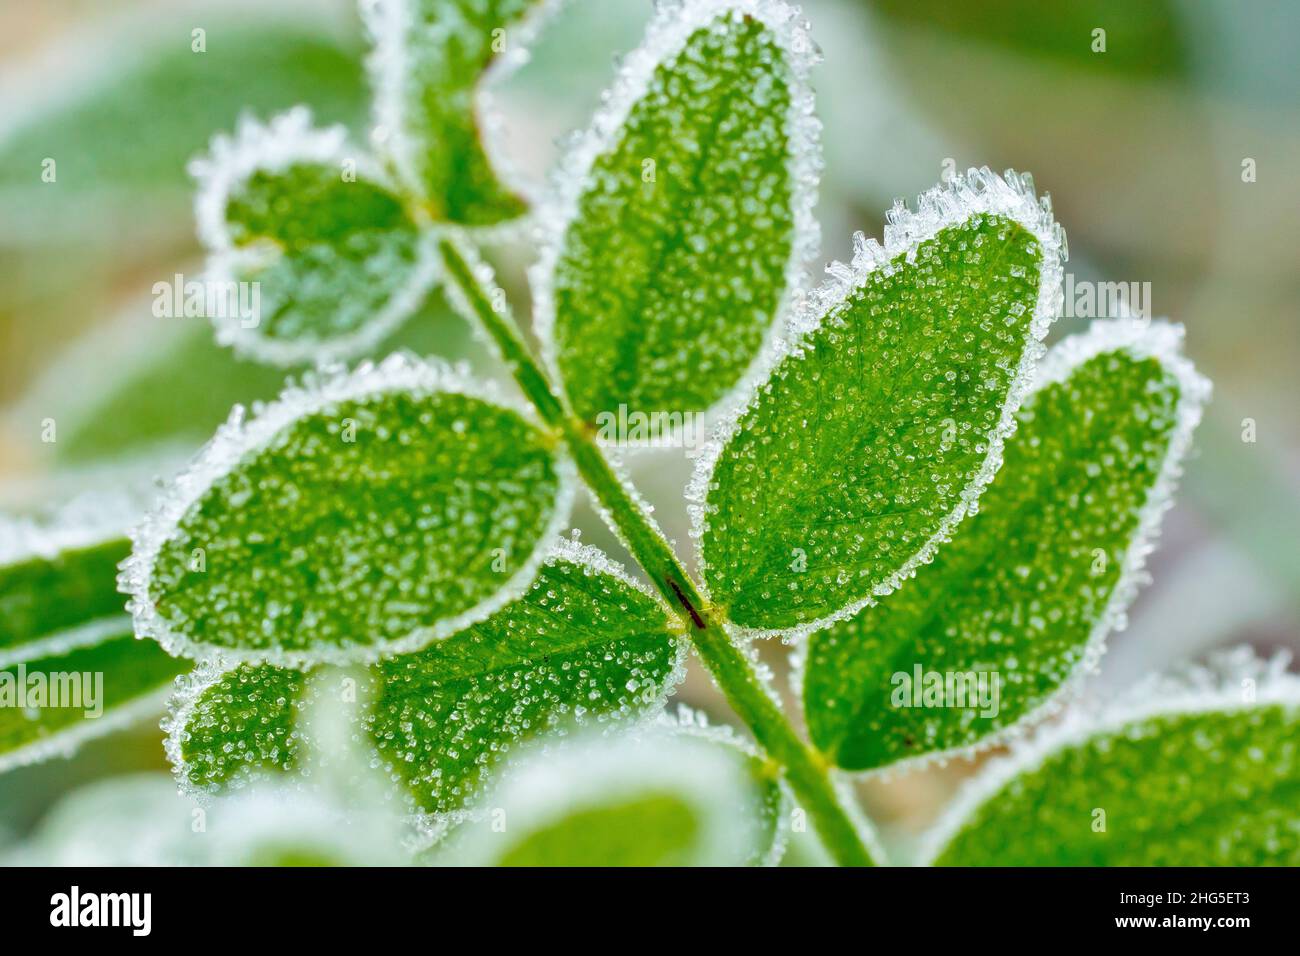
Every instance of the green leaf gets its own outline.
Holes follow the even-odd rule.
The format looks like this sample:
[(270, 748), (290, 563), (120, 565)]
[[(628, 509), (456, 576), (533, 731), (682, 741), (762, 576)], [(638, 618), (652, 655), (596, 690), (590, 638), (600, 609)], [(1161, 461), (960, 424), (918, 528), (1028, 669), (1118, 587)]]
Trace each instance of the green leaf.
[(690, 492), (702, 570), (711, 597), (737, 625), (756, 630), (779, 630), (847, 615), (893, 589), (931, 555), (973, 505), (996, 469), (1042, 337), (1057, 312), (1064, 238), (1046, 200), (1035, 201), (1031, 180), (1009, 172), (1005, 181), (987, 170), (974, 170), (922, 196), (916, 214), (899, 204), (890, 213), (884, 248), (859, 236), (853, 267), (831, 266), (834, 281), (814, 298), (806, 329), (774, 362), (774, 370), (724, 430), (723, 440), (699, 460)]
[(805, 82), (812, 46), (799, 21), (783, 6), (698, 4), (664, 9), (641, 49), (633, 53), (603, 108), (562, 168), (573, 171), (549, 217), (554, 232), (534, 273), (538, 336), (579, 417), (600, 427), (623, 406), (650, 418), (648, 439), (662, 438), (730, 393), (756, 360), (805, 261), (816, 250), (816, 228), (811, 212), (815, 192), (817, 127)]
[(1295, 825), (1295, 795), (1300, 785), (1300, 680), (1285, 671), (1284, 655), (1267, 662), (1255, 660), (1247, 648), (1213, 659), (1210, 669), (1145, 684), (1099, 714), (1077, 714), (988, 768), (971, 783), (927, 841), (923, 859), (943, 865), (1212, 866), (1300, 865), (1300, 834)]
[(492, 225), (515, 218), (527, 210), (524, 201), (499, 180), (484, 149), (476, 99), (481, 80), (489, 67), (511, 66), (526, 57), (524, 47), (535, 24), (530, 14), (543, 8), (537, 0), (372, 0), (361, 5), (375, 48), (367, 62), (375, 92), (376, 140), (404, 187), (419, 197), (433, 219), (473, 226)]
[(290, 772), (298, 768), (304, 743), (300, 728), (303, 721), (308, 677), (305, 671), (269, 664), (247, 663), (226, 667), (219, 662), (205, 661), (179, 681), (162, 728), (168, 732), (166, 751), (179, 781), (187, 791), (217, 793), (277, 770)]
[(512, 765), (490, 799), (491, 809), (454, 829), (433, 860), (456, 865), (539, 866), (637, 866), (744, 865), (765, 855), (767, 796), (752, 773), (748, 756), (735, 748), (699, 736), (661, 731), (635, 737), (589, 738), (535, 751)]
[[(358, 49), (324, 27), (322, 18), (269, 9), (232, 12), (219, 3), (204, 3), (201, 20), (193, 9), (175, 15), (155, 9), (142, 16), (97, 18), (92, 44), (59, 43), (59, 62), (75, 63), (76, 71), (52, 70), (39, 63), (40, 96), (16, 97), (5, 105), (5, 134), (0, 144), (0, 203), (24, 225), (23, 238), (31, 242), (31, 232), (77, 228), (79, 243), (92, 236), (121, 241), (121, 215), (174, 216), (190, 203), (185, 164), (209, 140), (212, 129), (231, 125), (243, 110), (269, 114), (308, 100), (325, 121), (359, 126), (366, 113), (366, 89)], [(47, 157), (56, 160), (57, 188), (41, 181), (42, 163)], [(199, 21), (204, 26), (207, 49), (202, 54), (193, 51), (191, 31)]]
[(378, 689), (368, 727), (385, 767), (408, 787), (423, 811), (444, 812), (459, 808), (471, 798), (514, 743), (575, 722), (615, 723), (659, 709), (680, 676), (680, 660), (684, 648), (675, 624), (657, 599), (644, 592), (597, 552), (569, 550), (548, 565), (524, 597), (480, 625), (417, 653), (387, 660), (377, 665)]
[(1109, 631), (1121, 623), (1139, 585), (1142, 566), (1165, 511), (1209, 386), (1180, 354), (1181, 328), (1121, 321), (1096, 323), (1088, 333), (1064, 341), (1049, 354), (1034, 390), (1020, 410), (1018, 430), (1007, 442), (1000, 474), (950, 543), (898, 593), (810, 636), (803, 679), (804, 707), (812, 740), (838, 765), (856, 771), (970, 747), (1041, 713), (1063, 690), (1096, 664)]
[(135, 639), (129, 617), (118, 615), (115, 628), (99, 628), (97, 642), (82, 647), (69, 640), (67, 650), (52, 650), (48, 656), (25, 660), (0, 669), (0, 772), (56, 756), (69, 756), (81, 743), (109, 733), (150, 714), (160, 712), (175, 677), (189, 665), (168, 655), (153, 641)]
[(127, 519), (128, 500), (101, 496), (72, 500), (43, 520), (0, 518), (0, 772), (59, 756), (69, 756), (85, 741), (103, 736), (160, 710), (174, 678), (190, 665), (169, 656), (153, 640), (136, 640), (115, 584), (116, 566), (129, 552), (129, 544), (121, 530)]
[[(965, 40), (973, 40), (1006, 52), (1073, 70), (1107, 74), (1123, 79), (1147, 78), (1176, 79), (1186, 75), (1191, 58), (1187, 37), (1186, 12), (1167, 0), (1136, 4), (1115, 0), (1097, 0), (1053, 10), (1030, 0), (1000, 0), (977, 7), (934, 0), (870, 0), (870, 7), (892, 25), (916, 29), (923, 34), (940, 33)], [(918, 69), (918, 63), (906, 63), (895, 43), (882, 43), (882, 48), (898, 59), (901, 70)], [(1094, 29), (1105, 30), (1104, 56), (1095, 47)]]
[[(462, 808), (516, 743), (573, 723), (619, 723), (657, 710), (679, 678), (683, 645), (670, 617), (659, 603), (593, 549), (561, 546), (525, 594), (486, 620), (417, 652), (385, 660), (371, 667), (373, 703), (365, 724), (379, 763), (408, 790), (423, 811), (443, 812)], [(223, 674), (220, 668), (202, 664), (173, 701), (168, 750), (183, 784), (211, 792), (268, 769), (292, 770), (298, 766), (301, 738), (298, 729), (305, 684), (303, 673), (271, 665), (244, 664)]]
[(34, 645), (42, 647), (50, 636), (93, 622), (121, 618), (124, 601), (114, 586), (118, 563), (129, 554), (130, 544), (123, 536), (76, 535), (65, 542), (51, 541), (53, 546), (43, 553), (26, 553), (0, 565), (0, 664), (42, 654)]
[(135, 548), (120, 577), (140, 634), (150, 634), (175, 653), (294, 664), (375, 659), (382, 654), (414, 650), (488, 616), (525, 588), (567, 516), (572, 496), (572, 467), (550, 436), (533, 424), (530, 416), (444, 366), (420, 363), (400, 354), (342, 377), (310, 377), (245, 423), (240, 408), (175, 482), (156, 510), (134, 534)]
[[(435, 278), (437, 260), (384, 173), (365, 153), (347, 144), (344, 128), (313, 129), (309, 111), (298, 107), (263, 126), (245, 116), (233, 139), (223, 135), (214, 138), (209, 156), (194, 162), (191, 168), (199, 183), (197, 207), (200, 237), (211, 255), (201, 294), (209, 299), (200, 312), (213, 318), (220, 340), (263, 361), (286, 364), (359, 355), (377, 344), (418, 307)], [(154, 292), (178, 294), (163, 283)]]

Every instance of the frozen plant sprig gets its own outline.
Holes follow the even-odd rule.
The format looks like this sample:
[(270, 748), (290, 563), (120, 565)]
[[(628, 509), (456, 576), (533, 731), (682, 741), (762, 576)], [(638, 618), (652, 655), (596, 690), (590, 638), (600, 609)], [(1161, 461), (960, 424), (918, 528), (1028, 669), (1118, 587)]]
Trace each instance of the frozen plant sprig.
[[(601, 707), (596, 723), (613, 728), (655, 713), (680, 675), (674, 654), (685, 634), (754, 738), (759, 772), (780, 775), (838, 863), (860, 864), (882, 859), (836, 773), (944, 756), (1011, 735), (1053, 708), (1123, 616), (1207, 391), (1165, 327), (1099, 325), (1085, 347), (1066, 345), (1040, 370), (1041, 342), (1058, 311), (1065, 236), (1027, 175), (973, 170), (889, 213), (883, 244), (858, 238), (852, 265), (832, 264), (827, 285), (808, 293), (800, 270), (813, 249), (817, 131), (805, 78), (815, 50), (797, 13), (777, 0), (696, 0), (664, 4), (538, 217), (544, 255), (532, 273), (545, 362), (534, 359), (473, 242), (482, 221), (448, 215), (484, 184), (474, 177), (444, 196), (427, 144), (458, 142), (437, 123), (465, 129), (463, 90), (438, 103), (439, 47), (449, 21), (425, 4), (373, 4), (381, 126), (401, 122), (398, 153), (382, 158), (356, 204), (315, 163), (255, 162), (256, 192), (227, 189), (223, 218), (239, 224), (281, 268), (263, 277), (286, 302), (319, 300), (318, 267), (342, 256), (387, 290), (410, 249), (431, 256), (454, 304), (490, 339), (532, 410), (479, 394), (474, 423), (490, 430), (509, 422), (519, 433), (504, 441), (468, 431), (468, 411), (421, 408), (429, 393), (397, 380), (379, 391), (402, 407), (361, 402), (350, 392), (281, 417), (286, 401), (253, 419), (257, 440), (209, 452), (146, 526), (151, 549), (127, 568), (138, 611), (164, 616), (173, 648), (211, 655), (213, 634), (228, 643), (181, 688), (168, 750), (194, 789), (218, 788), (272, 766), (294, 766), (292, 704), (299, 669), (336, 659), (366, 658), (382, 689), (363, 726), (433, 834), (476, 820), (498, 777), (492, 755), (553, 738)], [(703, 581), (695, 582), (597, 438), (600, 417), (619, 408), (713, 414), (719, 423), (690, 489)], [(534, 479), (570, 462), (652, 585), (657, 603), (594, 556), (554, 555), (526, 591), (530, 563), (510, 546), (530, 524), (517, 506), (533, 494), (532, 527), (547, 507)], [(289, 562), (243, 565), (240, 589), (207, 567), (156, 574), (157, 555), (216, 536), (240, 560), (257, 528), (222, 524), (246, 506), (310, 540), (281, 548)], [(944, 718), (887, 702), (896, 676), (993, 672), (1009, 696), (1003, 721), (964, 700)], [(811, 745), (793, 729), (747, 639), (771, 632), (799, 644)], [(328, 355), (331, 336), (366, 333), (305, 310), (274, 332)], [(571, 849), (580, 827), (542, 820), (523, 860)], [(421, 485), (467, 474), (465, 497), (444, 511)], [(622, 688), (588, 655), (568, 685), (565, 654), (589, 655), (598, 636), (601, 662), (629, 665)], [(407, 547), (433, 540), (437, 605), (418, 589), (427, 569)], [(668, 827), (676, 811), (659, 799), (634, 805)], [(473, 570), (474, 594), (456, 594), (453, 563)], [(363, 455), (344, 447), (348, 421), (371, 440)], [(491, 554), (514, 570), (495, 585), (482, 569)], [(340, 475), (363, 502), (327, 492)], [(382, 154), (395, 130), (382, 127), (373, 138)], [(502, 2), (502, 24), (523, 8)]]

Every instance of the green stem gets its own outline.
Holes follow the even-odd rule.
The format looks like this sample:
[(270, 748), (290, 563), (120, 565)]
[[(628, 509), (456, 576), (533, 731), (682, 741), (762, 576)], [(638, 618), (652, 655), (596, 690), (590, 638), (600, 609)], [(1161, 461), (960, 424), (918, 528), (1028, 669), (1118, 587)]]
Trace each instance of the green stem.
[(685, 572), (674, 551), (610, 465), (587, 426), (569, 411), (534, 358), (507, 309), (493, 307), (492, 296), (453, 237), (442, 237), (438, 243), (448, 278), (497, 347), (499, 353), (527, 398), (533, 403), (544, 422), (564, 440), (580, 474), (608, 513), (631, 552), (664, 598), (678, 613), (697, 650), (737, 715), (745, 722), (768, 757), (779, 765), (830, 853), (840, 865), (872, 865), (874, 861), (859, 832), (834, 789), (826, 761), (801, 739), (762, 684), (748, 658), (727, 635), (724, 622), (704, 601), (691, 577)]

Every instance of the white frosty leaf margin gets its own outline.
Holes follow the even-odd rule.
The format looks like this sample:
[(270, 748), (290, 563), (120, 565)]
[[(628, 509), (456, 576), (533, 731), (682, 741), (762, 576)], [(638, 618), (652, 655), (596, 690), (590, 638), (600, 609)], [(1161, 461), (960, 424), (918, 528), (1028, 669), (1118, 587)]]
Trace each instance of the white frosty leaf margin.
[[(733, 402), (736, 391), (747, 392), (766, 376), (765, 354), (775, 349), (784, 335), (794, 299), (808, 286), (805, 264), (819, 253), (820, 231), (814, 212), (821, 169), (820, 129), (808, 75), (821, 57), (798, 10), (779, 0), (661, 0), (641, 45), (624, 59), (619, 73), (587, 130), (574, 136), (554, 175), (551, 191), (537, 209), (538, 260), (528, 271), (534, 299), (534, 327), (546, 366), (561, 389), (566, 389), (558, 362), (559, 350), (555, 335), (555, 275), (570, 227), (575, 223), (594, 163), (618, 146), (631, 112), (649, 92), (657, 69), (673, 65), (695, 33), (722, 19), (752, 18), (763, 24), (776, 47), (783, 53), (790, 103), (785, 122), (788, 140), (787, 167), (792, 189), (793, 225), (792, 250), (785, 269), (786, 286), (762, 346), (737, 385), (705, 413), (711, 421)], [(661, 438), (669, 446), (680, 437), (680, 426)]]
[(899, 199), (888, 213), (883, 245), (857, 232), (851, 265), (833, 261), (826, 270), (831, 278), (811, 294), (791, 323), (789, 338), (781, 338), (762, 357), (762, 372), (753, 378), (754, 384), (725, 411), (708, 445), (700, 455), (686, 491), (702, 586), (708, 596), (704, 540), (711, 511), (708, 495), (717, 464), (745, 418), (762, 401), (765, 384), (783, 361), (801, 361), (812, 344), (811, 339), (824, 325), (835, 320), (851, 295), (863, 286), (874, 273), (906, 268), (914, 262), (918, 247), (946, 229), (983, 214), (1003, 216), (1021, 225), (1040, 245), (1038, 293), (1029, 326), (1029, 334), (981, 467), (960, 495), (960, 500), (922, 547), (868, 595), (823, 618), (788, 629), (736, 628), (745, 637), (780, 636), (788, 640), (851, 617), (878, 597), (891, 593), (926, 563), (972, 509), (1000, 466), (1004, 443), (1015, 428), (1015, 414), (1031, 385), (1034, 367), (1045, 351), (1041, 341), (1060, 311), (1063, 264), (1068, 252), (1064, 232), (1053, 216), (1049, 196), (1037, 197), (1031, 175), (1008, 170), (1002, 177), (985, 168), (970, 170), (920, 195), (914, 212)]
[(400, 639), (370, 644), (343, 644), (306, 652), (277, 649), (238, 650), (195, 641), (176, 631), (158, 611), (149, 592), (155, 563), (162, 547), (217, 481), (236, 468), (244, 458), (264, 448), (283, 430), (333, 404), (400, 392), (418, 396), (456, 393), (512, 413), (541, 430), (533, 409), (505, 396), (496, 386), (471, 379), (463, 369), (397, 352), (379, 363), (365, 362), (349, 373), (327, 370), (305, 376), (300, 384), (289, 384), (275, 401), (255, 408), (254, 417), (246, 420), (245, 407), (237, 405), (224, 425), (165, 490), (155, 508), (131, 534), (134, 547), (118, 578), (119, 589), (129, 596), (127, 608), (133, 616), (137, 635), (152, 637), (173, 655), (194, 658), (215, 657), (235, 662), (262, 661), (294, 667), (315, 663), (342, 664), (371, 661), (390, 654), (414, 651), (486, 618), (526, 590), (568, 521), (577, 483), (575, 468), (565, 452), (557, 447), (552, 451), (558, 489), (548, 523), (525, 562), (495, 594), (468, 609)]
[(508, 830), (494, 833), (483, 819), (465, 821), (444, 847), (448, 861), (457, 865), (491, 865), (533, 833), (562, 823), (570, 814), (652, 795), (672, 795), (687, 805), (700, 821), (689, 865), (739, 865), (752, 855), (756, 789), (738, 761), (708, 741), (647, 726), (636, 732), (613, 737), (581, 735), (529, 747), (508, 766), (488, 803), (507, 814)]
[[(197, 183), (195, 206), (198, 237), (208, 252), (205, 281), (214, 285), (235, 283), (242, 268), (266, 263), (266, 249), (235, 247), (225, 214), (230, 200), (258, 172), (278, 173), (299, 165), (326, 165), (340, 170), (345, 162), (355, 163), (357, 176), (398, 195), (384, 171), (364, 150), (349, 144), (344, 126), (314, 127), (310, 110), (301, 106), (275, 116), (265, 125), (248, 115), (240, 116), (234, 136), (219, 133), (212, 139), (208, 154), (191, 160), (187, 170)], [(423, 234), (407, 283), (367, 322), (353, 332), (332, 338), (272, 339), (263, 334), (260, 325), (246, 328), (238, 315), (212, 317), (217, 341), (256, 361), (284, 366), (314, 362), (320, 364), (353, 358), (376, 347), (418, 308), (439, 278), (439, 262), (430, 237)]]
[[(372, 144), (391, 164), (394, 172), (408, 192), (428, 199), (427, 190), (419, 171), (419, 153), (446, 148), (440, 143), (428, 140), (410, 127), (407, 102), (420, 91), (410, 89), (409, 45), (415, 29), (414, 0), (360, 0), (360, 13), (373, 48), (364, 62), (374, 92), (372, 104)], [(531, 205), (537, 202), (536, 188), (518, 172), (499, 140), (505, 123), (493, 107), (492, 91), (530, 59), (530, 47), (539, 30), (565, 0), (536, 0), (518, 20), (501, 25), (510, 34), (506, 48), (492, 59), (483, 75), (475, 78), (474, 115), (482, 146), (492, 170), (500, 182)], [(465, 23), (449, 4), (444, 16)], [(453, 28), (441, 23), (442, 32), (451, 33)], [(497, 226), (473, 231), (494, 232)]]
[[(1005, 745), (1023, 736), (1031, 727), (1056, 712), (1076, 696), (1084, 679), (1095, 672), (1106, 649), (1107, 636), (1127, 628), (1127, 612), (1140, 589), (1151, 580), (1145, 569), (1146, 558), (1156, 547), (1164, 513), (1172, 506), (1183, 463), (1191, 448), (1193, 435), (1212, 387), (1182, 352), (1184, 332), (1182, 325), (1138, 319), (1095, 320), (1085, 332), (1066, 338), (1052, 348), (1041, 363), (1026, 400), (1050, 386), (1065, 383), (1076, 370), (1099, 355), (1122, 352), (1137, 360), (1154, 359), (1178, 385), (1174, 424), (1156, 475), (1138, 512), (1137, 524), (1121, 559), (1119, 576), (1078, 657), (1061, 683), (1016, 722), (966, 746), (916, 755), (853, 776), (889, 779), (895, 775), (935, 764), (943, 766), (952, 758), (970, 758), (989, 748)], [(834, 622), (797, 630), (792, 658), (792, 687), (801, 701), (812, 635)]]
[[(737, 751), (747, 758), (764, 762), (766, 758), (756, 746), (727, 725), (712, 725), (704, 712), (680, 703), (673, 714), (664, 713), (660, 719), (660, 724), (671, 732), (708, 741)], [(791, 828), (791, 816), (794, 809), (793, 796), (783, 776), (775, 774), (771, 782), (778, 788), (780, 798), (776, 812), (776, 823), (771, 844), (756, 853), (757, 865), (765, 867), (778, 866), (785, 853)]]
[(1141, 681), (1108, 702), (1069, 709), (1060, 722), (1045, 727), (1033, 737), (1018, 744), (1009, 755), (993, 760), (976, 776), (967, 781), (933, 827), (923, 837), (917, 856), (917, 865), (931, 865), (985, 803), (995, 798), (1013, 779), (1037, 771), (1050, 758), (1065, 750), (1086, 746), (1097, 737), (1114, 734), (1157, 718), (1218, 712), (1229, 714), (1277, 705), (1300, 710), (1300, 676), (1286, 671), (1291, 655), (1285, 650), (1268, 659), (1258, 657), (1250, 647), (1243, 646), (1211, 655), (1204, 664), (1195, 664)]
[[(199, 701), (203, 695), (243, 663), (224, 660), (203, 660), (190, 673), (177, 678), (162, 728), (167, 735), (164, 748), (180, 790), (196, 797), (240, 787), (265, 776), (265, 768), (246, 765), (231, 779), (220, 784), (197, 786), (191, 780), (191, 767), (184, 758), (184, 748)], [(596, 548), (562, 537), (554, 542), (543, 564), (548, 567), (562, 562), (579, 566), (588, 576), (605, 575), (651, 599), (664, 611), (664, 631), (675, 638), (676, 654), (672, 667), (659, 686), (653, 698), (641, 700), (646, 712), (635, 723), (651, 722), (659, 719), (667, 702), (684, 678), (688, 643), (677, 620), (660, 597), (647, 586), (628, 575), (623, 567)], [(419, 835), (411, 846), (427, 847), (440, 838), (462, 814), (429, 814), (415, 808), (412, 801), (410, 807), (410, 821)], [(630, 725), (606, 718), (594, 721), (582, 715), (573, 715), (574, 723), (580, 727), (607, 722), (610, 729), (624, 729)], [(522, 600), (529, 589), (541, 586), (536, 578), (516, 600)], [(314, 669), (310, 664), (297, 669), (310, 674)]]

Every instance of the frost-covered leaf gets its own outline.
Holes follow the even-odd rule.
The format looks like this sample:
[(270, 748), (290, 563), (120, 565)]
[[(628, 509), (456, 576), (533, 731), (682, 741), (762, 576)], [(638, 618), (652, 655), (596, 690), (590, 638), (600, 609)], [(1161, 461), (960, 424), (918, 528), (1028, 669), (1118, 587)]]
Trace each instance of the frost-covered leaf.
[(1167, 504), (1209, 386), (1180, 354), (1181, 328), (1124, 321), (1095, 323), (1089, 333), (1066, 340), (1051, 352), (1018, 415), (1018, 429), (1008, 441), (998, 478), (980, 500), (979, 508), (913, 581), (881, 602), (810, 636), (803, 678), (804, 708), (813, 742), (838, 765), (856, 771), (972, 746), (1038, 713), (1067, 685), (1096, 663), (1108, 632), (1121, 620), (1136, 591), (1144, 559)]
[(806, 80), (813, 45), (793, 11), (779, 3), (705, 0), (664, 8), (642, 47), (633, 53), (592, 127), (566, 160), (557, 208), (547, 211), (553, 231), (534, 275), (539, 334), (577, 414), (595, 425), (622, 407), (648, 415), (653, 438), (681, 428), (683, 415), (703, 413), (735, 387), (758, 355), (805, 261), (816, 248), (816, 228), (811, 215), (817, 169), (816, 132)]
[[(677, 682), (683, 646), (670, 618), (660, 604), (594, 551), (563, 544), (524, 595), (486, 620), (418, 652), (387, 659), (372, 666), (371, 705), (365, 724), (379, 761), (427, 812), (457, 810), (477, 792), (489, 773), (518, 742), (572, 723), (612, 723), (654, 712)], [(294, 770), (301, 750), (300, 720), (306, 677), (300, 672), (271, 665), (244, 664), (224, 673), (218, 668), (199, 666), (173, 702), (168, 750), (182, 782), (192, 789), (215, 790), (267, 769)]]
[(285, 364), (358, 355), (379, 342), (417, 308), (435, 278), (436, 261), (427, 242), (383, 172), (367, 154), (347, 143), (344, 128), (312, 129), (310, 112), (298, 107), (263, 126), (245, 116), (234, 138), (221, 135), (213, 140), (210, 154), (190, 166), (200, 186), (196, 204), (200, 237), (209, 252), (204, 312), (213, 319), (220, 339), (263, 361)]
[(407, 785), (424, 811), (441, 812), (461, 807), (515, 742), (571, 723), (620, 721), (657, 709), (676, 683), (682, 645), (674, 623), (661, 604), (606, 561), (587, 552), (572, 551), (548, 565), (525, 596), (480, 625), (418, 653), (386, 660), (375, 666), (379, 684), (368, 727), (386, 767)]
[(432, 218), (472, 226), (491, 225), (517, 217), (527, 209), (523, 200), (499, 180), (484, 149), (482, 125), (476, 103), (478, 88), (490, 66), (494, 73), (527, 59), (525, 45), (542, 4), (537, 0), (362, 0), (362, 10), (375, 47), (367, 62), (375, 90), (376, 142), (407, 189), (418, 195)]
[(420, 363), (398, 354), (376, 366), (366, 363), (351, 375), (311, 377), (247, 421), (237, 412), (174, 483), (156, 510), (134, 533), (135, 548), (120, 577), (140, 634), (153, 635), (168, 649), (191, 657), (218, 651), (229, 659), (293, 663), (374, 659), (381, 654), (413, 650), (484, 618), (526, 588), (567, 514), (572, 495), (572, 465), (524, 409), (510, 406), (445, 366)]
[(1036, 201), (1029, 177), (974, 170), (922, 196), (915, 214), (898, 204), (890, 214), (883, 247), (859, 238), (853, 266), (833, 265), (831, 285), (814, 296), (804, 329), (725, 431), (722, 441), (700, 460), (691, 489), (703, 574), (711, 596), (739, 626), (761, 630), (789, 628), (857, 611), (874, 595), (888, 593), (930, 555), (974, 503), (994, 472), (1042, 338), (1057, 310), (1064, 238), (1046, 200)]
[(303, 745), (301, 726), (304, 712), (308, 674), (302, 670), (265, 663), (243, 663), (227, 669), (214, 662), (202, 662), (179, 682), (163, 727), (169, 733), (165, 747), (179, 781), (189, 791), (218, 792), (272, 771), (292, 771), (297, 767)]
[(0, 771), (71, 753), (83, 742), (109, 733), (146, 716), (160, 712), (174, 678), (190, 664), (170, 656), (153, 640), (134, 638), (130, 619), (120, 613), (115, 620), (102, 622), (92, 634), (81, 635), (90, 643), (78, 643), (78, 634), (65, 634), (63, 651), (51, 647), (47, 656), (23, 660), (0, 669)]
[(488, 809), (452, 831), (434, 861), (459, 865), (533, 866), (634, 866), (745, 865), (763, 854), (765, 795), (751, 772), (745, 753), (698, 736), (660, 732), (645, 735), (579, 739), (537, 750), (512, 765), (488, 801)]
[(1210, 668), (1145, 684), (1099, 713), (1078, 712), (990, 766), (972, 781), (928, 839), (922, 859), (943, 865), (1060, 866), (1219, 866), (1300, 865), (1300, 830), (1296, 825), (1296, 793), (1300, 785), (1300, 678), (1285, 672), (1285, 655), (1263, 663), (1242, 649), (1213, 659)]

